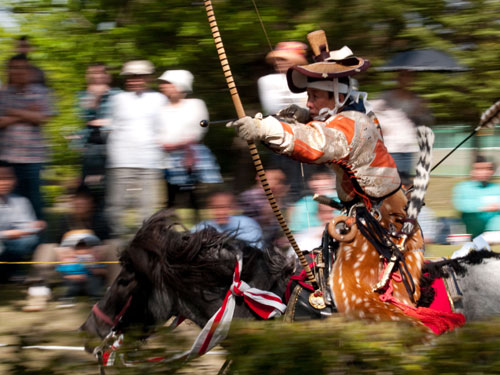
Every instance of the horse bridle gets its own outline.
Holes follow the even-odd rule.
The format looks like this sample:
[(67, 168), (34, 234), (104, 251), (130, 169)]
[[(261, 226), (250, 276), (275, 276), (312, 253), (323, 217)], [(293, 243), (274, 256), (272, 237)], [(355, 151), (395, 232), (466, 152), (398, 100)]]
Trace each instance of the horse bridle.
[(96, 317), (103, 321), (111, 327), (109, 333), (105, 336), (100, 344), (94, 348), (93, 353), (97, 358), (100, 374), (105, 375), (103, 363), (103, 358), (104, 354), (109, 347), (112, 347), (119, 337), (117, 327), (123, 317), (130, 306), (132, 299), (132, 294), (127, 300), (125, 304), (117, 315), (113, 318), (112, 318), (100, 309), (97, 302), (92, 308), (92, 311)]
[(110, 317), (105, 313), (98, 307), (98, 303), (94, 304), (92, 311), (97, 317), (106, 323), (111, 326), (111, 331), (116, 331), (116, 327), (130, 306), (132, 300), (132, 296), (129, 296), (126, 303), (125, 304), (118, 314), (113, 319)]

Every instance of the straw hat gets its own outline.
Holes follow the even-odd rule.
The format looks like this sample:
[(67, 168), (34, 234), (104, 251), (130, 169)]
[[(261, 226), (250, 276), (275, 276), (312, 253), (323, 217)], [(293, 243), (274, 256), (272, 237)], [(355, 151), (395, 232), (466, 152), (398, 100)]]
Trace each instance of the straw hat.
[(303, 43), (294, 41), (290, 41), (288, 42), (281, 42), (276, 45), (275, 49), (267, 54), (266, 58), (266, 62), (270, 64), (274, 63), (275, 59), (280, 58), (285, 59), (289, 61), (295, 65), (302, 65), (307, 64), (306, 54), (307, 50), (307, 45)]
[(154, 72), (154, 68), (153, 64), (149, 61), (145, 60), (133, 60), (135, 61), (130, 61), (124, 64), (122, 70), (120, 74), (123, 75), (149, 75)]

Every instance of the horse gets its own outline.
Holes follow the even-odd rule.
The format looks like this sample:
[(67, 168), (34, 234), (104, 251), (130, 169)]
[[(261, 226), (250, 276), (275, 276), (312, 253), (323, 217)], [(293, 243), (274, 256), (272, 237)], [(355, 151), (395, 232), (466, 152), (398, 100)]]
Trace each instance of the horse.
[(479, 321), (500, 315), (500, 254), (493, 251), (483, 250), (481, 251), (472, 251), (464, 257), (453, 259), (444, 259), (426, 263), (423, 268), (423, 275), (421, 281), (422, 295), (418, 302), (419, 306), (429, 307), (432, 302), (435, 294), (432, 284), (437, 279), (441, 279), (450, 285), (450, 289), (454, 289), (454, 297), (451, 302), (456, 311), (464, 314), (466, 321)]
[[(143, 338), (149, 336), (155, 329), (173, 317), (184, 317), (203, 327), (220, 307), (231, 284), (238, 253), (243, 255), (243, 269), (241, 278), (250, 285), (263, 290), (268, 290), (283, 297), (296, 266), (296, 259), (285, 256), (280, 250), (274, 249), (263, 251), (236, 239), (228, 233), (220, 233), (210, 228), (194, 233), (179, 228), (178, 224), (173, 223), (169, 211), (163, 210), (146, 221), (120, 257), (122, 270), (104, 296), (93, 308), (80, 330), (104, 339), (112, 330), (122, 332), (133, 326), (139, 328)], [(460, 307), (467, 320), (483, 319), (500, 313), (500, 254), (487, 251), (473, 252), (467, 257), (423, 264), (421, 281), (422, 295), (417, 304), (420, 308), (429, 306), (434, 297), (431, 283), (437, 276), (452, 280), (461, 293)], [(236, 302), (234, 318), (259, 319), (258, 315), (239, 298)]]

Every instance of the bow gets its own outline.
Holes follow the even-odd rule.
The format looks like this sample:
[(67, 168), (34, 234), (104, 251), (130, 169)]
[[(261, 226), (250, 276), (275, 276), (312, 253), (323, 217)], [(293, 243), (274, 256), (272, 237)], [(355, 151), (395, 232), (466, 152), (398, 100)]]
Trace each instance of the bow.
[[(315, 283), (316, 281), (307, 261), (295, 240), (283, 216), (275, 199), (266, 177), (265, 173), (258, 150), (254, 142), (248, 142), (249, 150), (260, 181), (277, 220), (291, 245), (297, 255), (301, 265), (305, 271), (308, 279), (311, 283)], [(212, 34), (224, 74), (237, 114), (238, 118), (245, 117), (245, 112), (234, 81), (222, 41), (215, 16), (211, 0), (203, 0)]]
[(500, 123), (500, 100), (499, 100), (481, 114), (479, 123), (469, 135), (464, 139), (453, 149), (446, 155), (437, 163), (432, 168), (430, 172), (434, 171), (436, 168), (462, 145), (473, 136), (482, 128), (493, 128)]

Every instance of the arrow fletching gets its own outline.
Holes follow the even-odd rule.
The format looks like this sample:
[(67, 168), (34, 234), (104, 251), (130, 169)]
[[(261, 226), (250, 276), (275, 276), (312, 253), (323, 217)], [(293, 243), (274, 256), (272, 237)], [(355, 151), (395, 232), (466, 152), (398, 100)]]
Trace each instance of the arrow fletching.
[(490, 107), (482, 114), (480, 119), (479, 126), (480, 128), (485, 127), (490, 128), (494, 128), (494, 126), (500, 124), (500, 100), (499, 100)]

